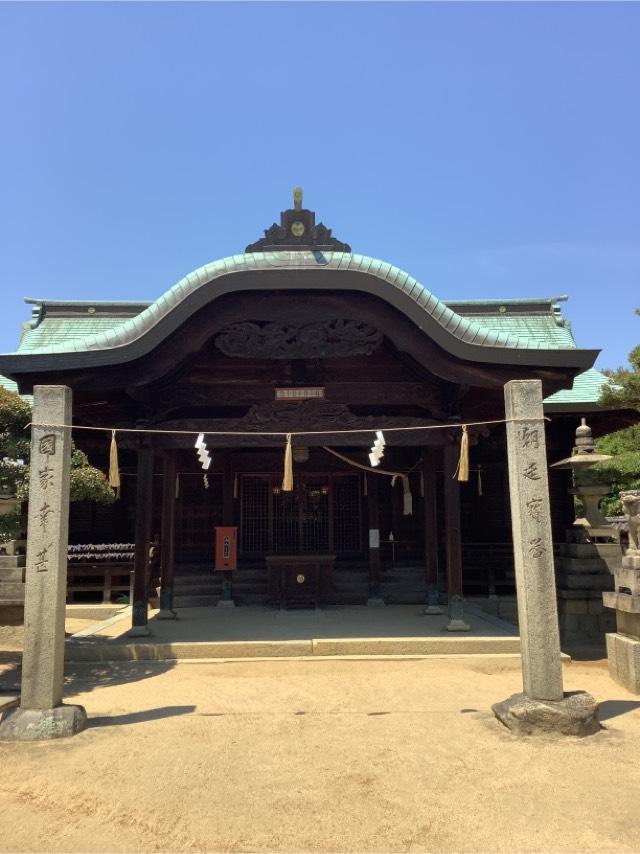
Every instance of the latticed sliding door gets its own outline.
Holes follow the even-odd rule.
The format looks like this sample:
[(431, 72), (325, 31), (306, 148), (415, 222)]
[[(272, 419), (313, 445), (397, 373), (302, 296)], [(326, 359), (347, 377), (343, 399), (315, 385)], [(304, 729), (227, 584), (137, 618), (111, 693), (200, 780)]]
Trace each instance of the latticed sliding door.
[(293, 492), (283, 492), (281, 488), (281, 475), (243, 475), (241, 482), (240, 550), (245, 555), (314, 553), (357, 554), (362, 548), (361, 480), (359, 475), (320, 474), (316, 475), (297, 475)]
[(203, 474), (181, 473), (179, 477), (176, 535), (177, 539), (177, 554), (182, 558), (213, 560), (215, 545), (215, 526), (222, 524), (222, 476), (218, 474), (208, 474), (209, 489), (205, 488)]

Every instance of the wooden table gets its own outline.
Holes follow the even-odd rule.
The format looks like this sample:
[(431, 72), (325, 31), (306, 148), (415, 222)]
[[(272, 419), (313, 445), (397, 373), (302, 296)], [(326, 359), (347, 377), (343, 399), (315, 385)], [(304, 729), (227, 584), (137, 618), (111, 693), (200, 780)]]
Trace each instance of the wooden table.
[(300, 555), (266, 555), (268, 579), (268, 601), (271, 606), (283, 608), (317, 608), (322, 602), (326, 593), (331, 587), (332, 573), (336, 555), (316, 555), (302, 554)]

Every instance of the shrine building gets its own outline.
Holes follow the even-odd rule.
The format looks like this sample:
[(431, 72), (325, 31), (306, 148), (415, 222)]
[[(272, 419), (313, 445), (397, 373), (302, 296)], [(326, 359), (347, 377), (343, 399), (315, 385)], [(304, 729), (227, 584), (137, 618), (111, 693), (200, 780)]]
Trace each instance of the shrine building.
[[(156, 584), (149, 563), (150, 542), (159, 542), (162, 608), (169, 611), (188, 604), (212, 607), (222, 598), (242, 604), (315, 603), (327, 606), (385, 603), (448, 604), (459, 619), (465, 600), (514, 608), (514, 583), (504, 416), (504, 384), (513, 379), (540, 379), (546, 403), (548, 463), (569, 456), (581, 415), (597, 433), (616, 428), (615, 415), (597, 406), (600, 387), (608, 380), (592, 367), (599, 350), (578, 348), (560, 305), (567, 297), (442, 301), (409, 274), (386, 262), (355, 253), (306, 209), (297, 190), (292, 208), (243, 251), (192, 271), (153, 302), (29, 299), (33, 313), (15, 353), (0, 356), (3, 383), (28, 396), (38, 384), (66, 385), (72, 389), (74, 426), (108, 428), (103, 431), (74, 430), (73, 439), (97, 467), (108, 470), (111, 429), (117, 430), (121, 485), (118, 501), (107, 506), (83, 502), (71, 504), (69, 544), (135, 544), (134, 624), (146, 624), (149, 590)], [(575, 516), (569, 471), (549, 473), (553, 540), (562, 545)], [(214, 573), (215, 531), (220, 525), (237, 529), (238, 565), (233, 573)], [(457, 480), (463, 424), (468, 424), (469, 480)], [(287, 434), (291, 434), (292, 489), (282, 488)], [(205, 473), (194, 444), (199, 433), (213, 461)], [(369, 456), (378, 431), (385, 444), (377, 467)], [(561, 621), (563, 589), (572, 586), (557, 564)]]

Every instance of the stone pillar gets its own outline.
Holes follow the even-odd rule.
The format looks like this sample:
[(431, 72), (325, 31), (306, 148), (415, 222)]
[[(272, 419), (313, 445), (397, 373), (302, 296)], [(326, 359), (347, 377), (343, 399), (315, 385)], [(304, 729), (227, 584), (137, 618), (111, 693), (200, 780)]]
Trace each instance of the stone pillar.
[(154, 459), (153, 449), (149, 440), (143, 439), (138, 449), (136, 488), (135, 551), (134, 558), (134, 576), (132, 614), (132, 627), (127, 634), (133, 637), (151, 635), (148, 625), (148, 610), (149, 588), (151, 530), (152, 518), (153, 480)]
[(459, 460), (460, 446), (458, 439), (452, 435), (445, 440), (443, 456), (446, 564), (448, 599), (448, 623), (446, 627), (447, 631), (470, 631), (470, 626), (464, 621), (462, 566), (460, 500), (460, 483), (457, 478), (456, 472)]
[(425, 577), (427, 592), (427, 606), (424, 613), (428, 615), (439, 615), (443, 613), (439, 603), (438, 578), (438, 543), (437, 518), (436, 449), (429, 447), (423, 449), (423, 463), (424, 537), (425, 571)]
[(547, 468), (541, 380), (515, 380), (505, 384), (505, 408), (510, 494), (515, 571), (521, 645), (524, 694), (515, 695), (493, 706), (494, 713), (509, 728), (521, 734), (552, 732), (571, 735), (586, 735), (598, 731), (597, 705), (590, 695), (579, 691), (564, 698), (557, 612)]
[(174, 448), (163, 453), (163, 481), (161, 531), (161, 573), (160, 610), (158, 614), (158, 619), (174, 619), (178, 616), (173, 608), (173, 594), (175, 563), (176, 478), (176, 452)]
[(0, 726), (0, 738), (15, 740), (39, 740), (73, 735), (86, 726), (86, 713), (81, 706), (63, 705), (64, 645), (71, 447), (71, 430), (61, 425), (71, 425), (72, 409), (71, 390), (65, 386), (41, 386), (34, 386), (33, 424), (31, 430), (30, 480), (24, 622), (24, 645), (20, 707), (7, 712)]
[(379, 519), (379, 488), (378, 475), (370, 473), (367, 477), (368, 519), (369, 551), (369, 594), (367, 602), (367, 606), (384, 606), (384, 601), (381, 594), (380, 576), (381, 566)]

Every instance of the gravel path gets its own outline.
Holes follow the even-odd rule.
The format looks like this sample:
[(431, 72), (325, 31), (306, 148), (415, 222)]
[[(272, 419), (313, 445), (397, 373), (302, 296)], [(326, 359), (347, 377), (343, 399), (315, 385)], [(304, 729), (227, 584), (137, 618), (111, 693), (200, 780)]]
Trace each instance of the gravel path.
[(71, 740), (36, 744), (0, 744), (0, 850), (20, 852), (202, 852), (341, 852), (637, 852), (640, 848), (637, 796), (640, 789), (640, 700), (609, 680), (604, 662), (571, 663), (565, 667), (565, 690), (588, 689), (602, 702), (603, 732), (584, 740), (517, 740), (492, 717), (490, 704), (520, 689), (519, 661), (509, 658), (414, 660), (285, 660), (77, 665), (67, 675), (67, 698), (86, 705), (92, 727)]

